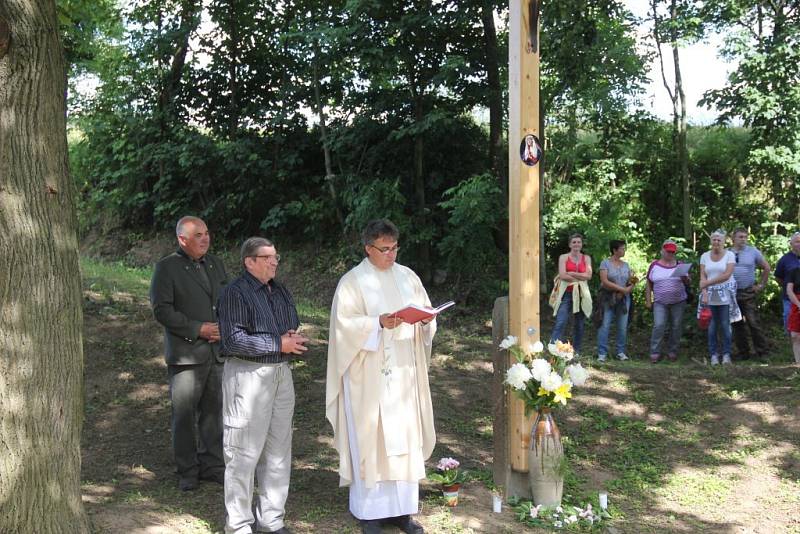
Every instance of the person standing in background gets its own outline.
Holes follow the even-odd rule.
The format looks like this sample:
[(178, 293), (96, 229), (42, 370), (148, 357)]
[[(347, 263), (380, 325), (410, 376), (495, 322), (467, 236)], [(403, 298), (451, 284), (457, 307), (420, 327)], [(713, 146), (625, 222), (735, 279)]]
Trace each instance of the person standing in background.
[(583, 237), (580, 233), (571, 234), (568, 240), (570, 251), (559, 256), (558, 274), (550, 304), (554, 309), (555, 322), (549, 344), (558, 341), (565, 341), (563, 337), (571, 316), (573, 319), (573, 345), (576, 353), (580, 352), (584, 330), (585, 318), (591, 317), (592, 301), (588, 283), (592, 276), (591, 256), (582, 253), (583, 243)]
[(791, 303), (786, 291), (786, 286), (789, 276), (792, 271), (800, 266), (800, 232), (796, 232), (789, 238), (790, 251), (783, 255), (777, 263), (774, 276), (781, 286), (782, 290), (782, 300), (784, 328), (788, 331), (788, 319)]
[(631, 295), (634, 285), (630, 283), (632, 279), (630, 267), (623, 259), (626, 249), (626, 242), (621, 240), (612, 240), (609, 244), (611, 256), (603, 260), (598, 268), (601, 284), (596, 305), (602, 308), (602, 323), (597, 333), (598, 351), (598, 361), (605, 362), (608, 354), (608, 340), (612, 322), (616, 321), (616, 357), (622, 361), (629, 359), (626, 354), (627, 329), (631, 302)]
[(674, 269), (681, 263), (676, 260), (677, 246), (675, 241), (668, 239), (663, 242), (661, 250), (661, 258), (652, 262), (648, 268), (647, 283), (645, 290), (645, 306), (653, 311), (653, 328), (650, 341), (650, 357), (651, 363), (658, 363), (661, 359), (660, 346), (668, 325), (670, 331), (667, 343), (668, 359), (673, 362), (677, 361), (679, 344), (682, 331), (684, 310), (687, 303), (687, 295), (686, 286), (689, 277), (684, 278), (673, 276)]
[(711, 249), (702, 255), (700, 261), (700, 278), (701, 302), (699, 308), (706, 306), (711, 309), (711, 320), (708, 330), (708, 345), (711, 365), (715, 366), (720, 364), (731, 365), (731, 320), (738, 312), (735, 299), (736, 289), (736, 283), (733, 274), (735, 263), (735, 255), (730, 251), (725, 249), (726, 232), (719, 229), (710, 234)]
[(165, 359), (167, 364), (170, 390), (172, 443), (180, 490), (187, 491), (195, 489), (200, 478), (222, 484), (224, 479), (224, 462), (222, 450), (221, 392), (222, 362), (216, 304), (218, 296), (227, 282), (227, 276), (222, 261), (207, 252), (210, 246), (210, 236), (206, 224), (198, 217), (186, 216), (177, 221), (176, 232), (179, 249), (156, 263), (150, 287), (150, 301), (156, 321), (164, 327)]
[[(766, 286), (770, 273), (770, 266), (758, 249), (747, 244), (748, 238), (748, 230), (740, 226), (733, 231), (733, 246), (731, 250), (735, 258), (735, 263), (733, 275), (737, 285), (736, 300), (744, 320), (733, 323), (733, 332), (738, 353), (734, 359), (745, 360), (765, 357), (768, 352), (768, 343), (759, 322), (757, 306), (757, 296)], [(756, 283), (756, 268), (760, 269), (760, 282)], [(750, 349), (749, 336), (752, 340), (752, 350)]]

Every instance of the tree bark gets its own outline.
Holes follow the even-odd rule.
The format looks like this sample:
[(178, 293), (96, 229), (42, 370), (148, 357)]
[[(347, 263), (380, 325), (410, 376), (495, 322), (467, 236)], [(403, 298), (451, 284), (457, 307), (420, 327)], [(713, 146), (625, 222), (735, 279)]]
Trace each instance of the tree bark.
[(314, 89), (314, 97), (315, 105), (319, 120), (320, 136), (320, 140), (322, 145), (325, 169), (325, 179), (337, 219), (343, 234), (346, 230), (344, 215), (340, 206), (335, 181), (335, 176), (332, 167), (332, 159), (327, 137), (327, 129), (326, 118), (321, 96), (321, 85), (319, 73), (320, 51), (318, 44), (315, 42), (312, 70)]
[(493, 174), (500, 180), (503, 192), (507, 194), (507, 172), (503, 172), (506, 166), (505, 162), (502, 139), (502, 117), (503, 113), (502, 106), (502, 91), (498, 55), (497, 35), (494, 20), (493, 3), (489, 0), (484, 0), (482, 7), (482, 21), (484, 33), (488, 90), (489, 132), (488, 161)]
[(672, 88), (667, 80), (661, 49), (661, 21), (657, 11), (658, 0), (652, 0), (651, 4), (654, 22), (653, 33), (659, 58), (663, 84), (671, 100), (673, 111), (673, 143), (675, 155), (675, 164), (676, 174), (681, 177), (682, 203), (682, 233), (687, 243), (692, 242), (693, 234), (691, 220), (692, 206), (690, 177), (688, 170), (687, 127), (685, 93), (683, 88), (679, 57), (679, 50), (677, 32), (678, 17), (676, 0), (670, 0), (670, 44), (672, 50), (675, 82)]
[[(423, 134), (417, 130), (414, 140), (414, 190), (416, 209), (416, 222), (418, 230), (423, 231), (427, 230), (427, 221), (424, 170), (424, 143)], [(430, 257), (430, 241), (423, 239), (419, 244), (419, 270), (420, 278), (425, 282), (431, 281), (432, 273)], [(424, 120), (424, 110), (423, 105), (424, 97), (418, 90), (414, 90), (414, 121), (419, 126)]]
[(228, 135), (231, 140), (237, 137), (239, 123), (240, 107), (238, 97), (239, 88), (238, 85), (238, 72), (239, 52), (238, 48), (239, 36), (237, 20), (237, 5), (235, 0), (231, 0), (229, 3), (230, 12), (228, 22), (228, 39), (229, 61), (228, 65), (229, 75), (229, 91), (230, 95), (228, 125)]
[(174, 101), (179, 89), (189, 45), (189, 39), (192, 32), (196, 30), (199, 20), (197, 12), (198, 6), (194, 0), (182, 3), (181, 22), (179, 34), (172, 57), (169, 70), (164, 76), (159, 97), (159, 107), (162, 132), (169, 126), (174, 119)]
[(80, 496), (80, 437), (83, 420), (83, 360), (81, 331), (82, 319), (76, 219), (72, 184), (69, 176), (66, 138), (65, 65), (53, 0), (6, 0), (0, 4), (0, 17), (7, 21), (12, 39), (6, 56), (0, 60), (0, 257), (4, 260), (0, 276), (0, 462), (0, 532), (20, 534), (89, 533), (89, 527)]

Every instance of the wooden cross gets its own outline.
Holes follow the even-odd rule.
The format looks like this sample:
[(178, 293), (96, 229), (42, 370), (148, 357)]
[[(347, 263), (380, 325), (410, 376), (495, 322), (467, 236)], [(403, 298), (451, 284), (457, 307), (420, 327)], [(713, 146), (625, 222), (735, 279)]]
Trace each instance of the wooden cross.
[[(509, 23), (509, 129), (508, 133), (509, 165), (509, 332), (518, 338), (521, 346), (525, 347), (540, 339), (539, 279), (540, 243), (539, 235), (540, 215), (539, 177), (542, 146), (539, 142), (539, 8), (540, 0), (510, 0)], [(531, 420), (525, 416), (523, 402), (507, 391), (508, 419), (508, 459), (512, 471), (523, 473), (528, 471), (528, 454)]]

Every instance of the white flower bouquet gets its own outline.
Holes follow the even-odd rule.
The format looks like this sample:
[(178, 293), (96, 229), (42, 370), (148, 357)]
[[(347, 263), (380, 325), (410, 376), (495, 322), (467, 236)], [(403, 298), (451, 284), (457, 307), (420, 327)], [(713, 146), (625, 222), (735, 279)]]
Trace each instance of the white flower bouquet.
[(512, 353), (518, 361), (507, 370), (505, 382), (524, 402), (526, 415), (533, 411), (565, 405), (572, 396), (572, 387), (584, 385), (588, 378), (588, 371), (578, 363), (573, 363), (574, 351), (570, 344), (558, 341), (554, 344), (548, 345), (548, 354), (544, 354), (544, 345), (538, 341), (530, 345), (527, 352), (520, 346), (516, 337), (508, 336), (500, 343), (500, 347)]

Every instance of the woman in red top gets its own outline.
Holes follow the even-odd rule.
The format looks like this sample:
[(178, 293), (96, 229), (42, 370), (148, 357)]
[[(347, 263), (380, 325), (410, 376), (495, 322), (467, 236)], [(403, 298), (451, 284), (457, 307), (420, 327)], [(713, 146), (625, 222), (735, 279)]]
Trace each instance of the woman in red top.
[[(559, 279), (568, 282), (577, 282), (590, 280), (592, 276), (591, 257), (582, 253), (583, 239), (581, 234), (576, 233), (569, 237), (570, 252), (559, 256)], [(584, 327), (585, 316), (582, 312), (572, 313), (573, 306), (572, 299), (573, 286), (569, 286), (565, 290), (557, 311), (555, 323), (550, 342), (564, 341), (563, 336), (571, 315), (573, 319), (573, 345), (576, 353), (580, 352)]]

